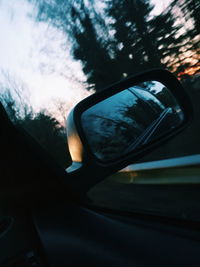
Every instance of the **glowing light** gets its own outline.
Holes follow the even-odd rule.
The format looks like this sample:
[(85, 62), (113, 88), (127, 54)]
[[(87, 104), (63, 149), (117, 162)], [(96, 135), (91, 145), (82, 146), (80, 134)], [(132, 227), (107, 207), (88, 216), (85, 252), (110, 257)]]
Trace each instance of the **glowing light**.
[(193, 75), (199, 71), (200, 71), (200, 65), (198, 66), (190, 67), (185, 70), (182, 72), (178, 73), (178, 76), (179, 78), (184, 75)]

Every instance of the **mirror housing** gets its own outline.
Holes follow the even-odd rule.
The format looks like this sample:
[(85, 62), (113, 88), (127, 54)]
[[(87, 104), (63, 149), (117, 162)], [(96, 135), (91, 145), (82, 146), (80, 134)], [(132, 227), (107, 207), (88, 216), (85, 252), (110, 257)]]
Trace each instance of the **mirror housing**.
[[(119, 82), (102, 91), (92, 95), (77, 104), (70, 114), (67, 120), (67, 136), (69, 148), (73, 163), (68, 171), (74, 171), (81, 168), (90, 168), (90, 172), (96, 172), (109, 174), (122, 168), (130, 164), (163, 143), (183, 129), (191, 119), (192, 115), (192, 108), (189, 98), (178, 80), (167, 70), (152, 70), (138, 75)], [(140, 113), (146, 112), (143, 117), (137, 124), (138, 127), (142, 125), (140, 132), (134, 138), (130, 139), (130, 133), (127, 143), (124, 136), (128, 134), (128, 130), (123, 129), (131, 129), (133, 134), (135, 133), (133, 125), (136, 121), (134, 112), (140, 109)], [(98, 153), (95, 147), (103, 138), (103, 132), (107, 131), (106, 136), (109, 136), (103, 145), (108, 147), (112, 142), (113, 144), (107, 151), (115, 148), (115, 153), (107, 152)], [(126, 118), (119, 114), (123, 104), (125, 104), (125, 111), (128, 108), (129, 113), (132, 112), (132, 117)], [(168, 90), (168, 97), (170, 96), (171, 100), (167, 102), (161, 98), (161, 87)], [(96, 121), (101, 119), (101, 123), (95, 124), (91, 121), (93, 117)], [(119, 131), (121, 135), (117, 144), (113, 141), (118, 137)], [(166, 122), (168, 118), (173, 126), (169, 126)], [(136, 104), (126, 104), (129, 99)], [(148, 118), (150, 122), (144, 127), (145, 122)], [(147, 87), (151, 89), (147, 98)], [(158, 129), (161, 129), (160, 125), (162, 125), (163, 131), (159, 133)], [(106, 117), (102, 112), (106, 107)], [(118, 122), (118, 127), (113, 128)], [(96, 133), (98, 138), (93, 138)], [(173, 125), (171, 120), (173, 114)], [(117, 106), (117, 101), (121, 103)], [(149, 118), (152, 113), (152, 119)], [(146, 100), (143, 96), (146, 95)], [(115, 130), (118, 129), (118, 134)], [(121, 134), (124, 130), (124, 135)], [(156, 108), (157, 111), (153, 113)], [(143, 105), (143, 111), (141, 111)], [(91, 141), (92, 139), (97, 141)]]

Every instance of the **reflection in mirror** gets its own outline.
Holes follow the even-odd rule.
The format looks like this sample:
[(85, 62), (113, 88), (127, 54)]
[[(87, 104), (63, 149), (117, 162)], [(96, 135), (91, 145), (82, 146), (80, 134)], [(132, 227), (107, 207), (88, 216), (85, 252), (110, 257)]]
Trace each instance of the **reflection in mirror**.
[(184, 118), (183, 113), (175, 98), (169, 90), (161, 83), (157, 81), (148, 81), (135, 85), (116, 94), (96, 104), (87, 110), (83, 112), (81, 120), (83, 129), (90, 148), (97, 158), (105, 162), (110, 160), (114, 160), (147, 144), (161, 136), (166, 135), (170, 131), (180, 125)]

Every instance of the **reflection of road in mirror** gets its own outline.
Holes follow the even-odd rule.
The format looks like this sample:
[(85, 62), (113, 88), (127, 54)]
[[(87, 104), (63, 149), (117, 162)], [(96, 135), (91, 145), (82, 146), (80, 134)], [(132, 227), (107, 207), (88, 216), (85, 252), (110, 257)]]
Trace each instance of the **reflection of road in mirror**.
[(168, 133), (172, 129), (177, 128), (183, 120), (183, 114), (181, 109), (175, 98), (169, 90), (162, 84), (156, 81), (148, 81), (133, 86), (118, 93), (98, 103), (87, 110), (82, 115), (82, 126), (91, 149), (98, 159), (104, 161), (113, 160), (137, 149), (163, 135)]

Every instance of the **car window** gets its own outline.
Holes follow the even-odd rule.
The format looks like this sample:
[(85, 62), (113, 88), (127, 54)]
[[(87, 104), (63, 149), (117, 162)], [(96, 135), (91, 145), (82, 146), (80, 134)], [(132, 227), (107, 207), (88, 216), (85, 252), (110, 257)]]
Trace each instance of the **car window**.
[[(99, 0), (54, 0), (50, 1), (44, 0), (0, 0), (0, 11), (1, 29), (0, 58), (0, 98), (13, 122), (19, 127), (23, 127), (46, 148), (64, 168), (71, 164), (70, 156), (67, 148), (65, 126), (66, 117), (72, 107), (82, 99), (91, 94), (99, 91), (113, 83), (152, 68), (161, 68), (168, 69), (180, 80), (191, 99), (194, 111), (194, 118), (189, 127), (166, 144), (140, 159), (140, 161), (150, 161), (196, 154), (199, 154), (199, 145), (200, 127), (199, 123), (200, 71), (200, 49), (199, 45), (200, 35), (199, 19), (200, 9), (200, 1), (192, 0), (140, 0), (136, 1), (114, 0), (105, 1)], [(149, 96), (153, 101), (153, 96)]]
[(124, 169), (108, 177), (90, 189), (87, 195), (87, 204), (93, 207), (97, 207), (108, 210), (112, 210), (116, 212), (139, 213), (161, 216), (165, 216), (180, 219), (190, 219), (200, 221), (200, 217), (198, 213), (200, 202), (198, 190), (199, 190), (200, 178), (200, 155), (192, 155), (194, 156), (189, 156), (164, 160), (135, 164), (128, 166)]

